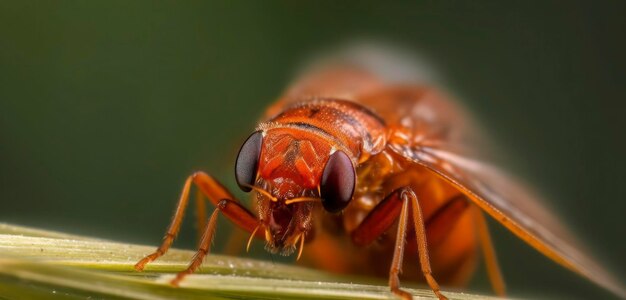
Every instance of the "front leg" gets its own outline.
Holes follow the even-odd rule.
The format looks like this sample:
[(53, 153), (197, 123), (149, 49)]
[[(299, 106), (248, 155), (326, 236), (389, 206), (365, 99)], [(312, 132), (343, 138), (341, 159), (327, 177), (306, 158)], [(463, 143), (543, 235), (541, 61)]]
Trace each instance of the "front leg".
[[(223, 198), (218, 204), (208, 221), (202, 235), (197, 252), (193, 257), (191, 262), (185, 270), (178, 273), (176, 277), (171, 282), (171, 284), (177, 287), (184, 277), (195, 272), (202, 263), (206, 255), (210, 252), (210, 248), (212, 244), (216, 229), (217, 223), (217, 217), (220, 212), (227, 216), (234, 216), (243, 214), (249, 212), (237, 202)], [(253, 235), (256, 231), (256, 227), (253, 233)]]
[(412, 299), (412, 295), (400, 288), (399, 274), (401, 273), (408, 222), (409, 209), (412, 216), (415, 229), (421, 268), (426, 281), (435, 294), (441, 299), (447, 299), (441, 292), (438, 284), (432, 275), (427, 246), (425, 224), (418, 201), (417, 197), (410, 187), (406, 187), (395, 190), (375, 207), (351, 234), (353, 241), (358, 245), (366, 245), (370, 243), (383, 233), (398, 219), (398, 228), (395, 245), (393, 258), (389, 273), (389, 284), (391, 292), (405, 299)]
[[(186, 180), (173, 217), (171, 222), (161, 244), (156, 251), (146, 256), (135, 265), (135, 270), (142, 271), (145, 267), (145, 265), (165, 254), (168, 250), (179, 231), (188, 201), (190, 188), (193, 183), (203, 195), (207, 197), (216, 207), (215, 211), (212, 214), (201, 238), (199, 252), (208, 253), (208, 247), (205, 242), (207, 238), (210, 245), (216, 225), (217, 213), (221, 212), (232, 222), (241, 228), (252, 233), (259, 224), (255, 216), (238, 202), (227, 189), (211, 176), (203, 172), (197, 172), (190, 176)], [(197, 263), (195, 258), (192, 264), (199, 264), (202, 260)], [(263, 238), (263, 235), (257, 233), (257, 237)]]

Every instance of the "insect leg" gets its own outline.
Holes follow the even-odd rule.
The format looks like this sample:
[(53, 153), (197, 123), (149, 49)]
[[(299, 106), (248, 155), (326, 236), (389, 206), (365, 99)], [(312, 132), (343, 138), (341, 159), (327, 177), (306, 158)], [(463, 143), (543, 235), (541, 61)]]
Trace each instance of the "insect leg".
[(416, 196), (412, 189), (406, 188), (402, 190), (403, 206), (409, 205), (409, 201), (411, 207), (413, 220), (417, 241), (419, 258), (422, 271), (428, 284), (436, 295), (441, 299), (447, 299), (440, 291), (439, 285), (433, 277), (430, 262), (427, 245), (427, 241), (423, 216)]
[(188, 201), (189, 192), (193, 178), (193, 176), (191, 176), (186, 179), (180, 198), (176, 207), (175, 213), (163, 239), (162, 244), (158, 247), (156, 251), (145, 257), (137, 263), (135, 264), (134, 268), (138, 271), (143, 270), (146, 264), (153, 261), (167, 252), (179, 231), (180, 227)]
[(199, 248), (194, 256), (187, 269), (178, 273), (174, 279), (170, 283), (175, 286), (178, 286), (180, 282), (185, 276), (193, 273), (202, 263), (204, 258), (209, 251), (211, 246), (212, 242), (214, 236), (217, 223), (217, 217), (220, 210), (218, 207), (213, 212), (203, 232), (202, 237), (199, 244)]
[(394, 193), (396, 198), (400, 193), (399, 197), (402, 198), (402, 205), (398, 223), (398, 229), (396, 239), (395, 249), (389, 273), (389, 285), (392, 293), (398, 295), (404, 299), (412, 299), (412, 295), (404, 290), (400, 289), (400, 284), (399, 275), (402, 271), (402, 266), (408, 221), (408, 211), (409, 201), (403, 194), (401, 190), (399, 193)]
[(234, 216), (244, 216), (249, 213), (248, 210), (239, 203), (228, 199), (223, 199), (218, 203), (216, 208), (211, 215), (202, 235), (198, 249), (187, 269), (178, 273), (176, 277), (171, 282), (172, 285), (177, 286), (184, 277), (195, 272), (202, 263), (206, 255), (210, 252), (210, 248), (215, 234), (217, 223), (217, 217), (220, 212), (231, 219)]
[(474, 206), (473, 209), (476, 215), (476, 219), (478, 228), (478, 233), (488, 275), (494, 291), (499, 296), (505, 297), (506, 289), (502, 274), (498, 265), (497, 258), (491, 239), (486, 220), (483, 213), (478, 207)]
[[(352, 233), (352, 239), (355, 244), (359, 246), (367, 246), (382, 234), (388, 230), (396, 221), (401, 209), (401, 203), (398, 198), (388, 196), (379, 203)], [(425, 225), (427, 230), (429, 245), (432, 247), (438, 245), (454, 227), (459, 216), (463, 214), (469, 206), (469, 202), (465, 196), (461, 195), (451, 198), (439, 208), (426, 220)], [(406, 242), (416, 242), (416, 237), (408, 236)]]
[[(197, 172), (187, 178), (179, 199), (174, 216), (167, 230), (162, 243), (155, 252), (145, 257), (135, 265), (135, 269), (139, 271), (143, 270), (146, 264), (165, 254), (170, 247), (178, 232), (188, 203), (189, 193), (192, 182), (196, 185), (203, 195), (205, 195), (214, 205), (220, 209), (229, 220), (248, 232), (252, 232), (258, 224), (256, 217), (236, 200), (229, 191), (212, 177), (204, 172)], [(229, 200), (224, 203), (224, 199)]]
[(405, 187), (396, 190), (379, 203), (352, 233), (351, 235), (353, 242), (358, 245), (367, 245), (388, 229), (398, 219), (398, 228), (395, 249), (390, 271), (389, 283), (391, 291), (396, 294), (405, 299), (412, 299), (410, 294), (400, 289), (399, 275), (401, 272), (408, 222), (409, 209), (411, 209), (414, 223), (421, 267), (427, 282), (435, 294), (441, 299), (447, 299), (440, 291), (439, 286), (433, 277), (428, 254), (424, 222), (416, 195), (409, 187)]
[(352, 241), (358, 246), (366, 246), (370, 244), (391, 227), (396, 221), (403, 205), (399, 196), (400, 189), (393, 192), (379, 203), (374, 208), (351, 234)]

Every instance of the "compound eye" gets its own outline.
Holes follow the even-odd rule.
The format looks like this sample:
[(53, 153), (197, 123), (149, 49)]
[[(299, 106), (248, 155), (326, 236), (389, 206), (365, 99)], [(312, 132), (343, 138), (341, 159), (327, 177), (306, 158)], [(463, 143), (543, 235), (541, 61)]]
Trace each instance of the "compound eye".
[(260, 157), (262, 142), (262, 131), (258, 131), (250, 135), (239, 150), (235, 165), (235, 174), (237, 183), (243, 192), (249, 192), (252, 190), (249, 186), (253, 185), (256, 178), (258, 165)]
[(320, 192), (323, 206), (326, 211), (333, 213), (339, 212), (347, 206), (351, 200), (355, 189), (356, 177), (355, 170), (349, 157), (343, 151), (335, 151), (330, 157), (324, 169), (320, 184)]

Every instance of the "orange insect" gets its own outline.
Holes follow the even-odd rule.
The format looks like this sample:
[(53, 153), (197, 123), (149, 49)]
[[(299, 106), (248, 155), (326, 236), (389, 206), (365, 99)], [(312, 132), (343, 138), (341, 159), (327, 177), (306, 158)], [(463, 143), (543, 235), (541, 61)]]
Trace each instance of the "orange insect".
[(576, 246), (561, 224), (536, 202), (536, 197), (498, 170), (468, 157), (473, 154), (471, 126), (461, 110), (436, 89), (421, 85), (394, 83), (367, 67), (346, 63), (317, 69), (302, 78), (268, 109), (262, 122), (243, 144), (236, 160), (235, 173), (238, 185), (245, 192), (254, 192), (256, 215), (245, 207), (211, 175), (201, 172), (194, 173), (186, 181), (173, 219), (161, 246), (136, 264), (137, 271), (166, 252), (178, 233), (192, 183), (216, 206), (205, 227), (198, 251), (187, 269), (179, 273), (171, 284), (176, 285), (200, 266), (210, 247), (220, 213), (251, 235), (248, 248), (253, 237), (265, 240), (267, 251), (288, 255), (296, 251), (301, 263), (337, 272), (388, 276), (391, 292), (406, 299), (413, 298), (400, 288), (399, 274), (408, 279), (426, 282), (439, 298), (445, 299), (438, 285), (462, 286), (467, 283), (475, 268), (481, 248), (495, 293), (503, 296), (505, 289), (483, 213), (488, 214), (524, 241), (554, 261), (622, 297), (626, 295), (621, 285)]

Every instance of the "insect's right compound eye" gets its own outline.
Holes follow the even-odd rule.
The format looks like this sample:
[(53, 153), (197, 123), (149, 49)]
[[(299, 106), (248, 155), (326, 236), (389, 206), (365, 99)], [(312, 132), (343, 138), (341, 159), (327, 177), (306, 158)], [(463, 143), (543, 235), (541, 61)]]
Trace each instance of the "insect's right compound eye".
[(260, 157), (262, 142), (262, 131), (258, 131), (250, 135), (239, 150), (235, 165), (235, 175), (237, 183), (243, 192), (250, 192), (251, 190), (250, 186), (253, 185), (256, 178), (258, 165)]
[(349, 157), (342, 151), (335, 151), (330, 157), (324, 169), (320, 183), (320, 195), (322, 199), (322, 204), (325, 210), (332, 213), (338, 213), (346, 207), (352, 199), (355, 188), (356, 178), (355, 169)]

